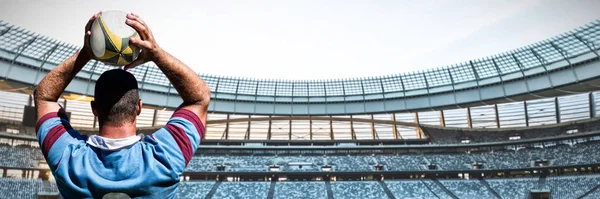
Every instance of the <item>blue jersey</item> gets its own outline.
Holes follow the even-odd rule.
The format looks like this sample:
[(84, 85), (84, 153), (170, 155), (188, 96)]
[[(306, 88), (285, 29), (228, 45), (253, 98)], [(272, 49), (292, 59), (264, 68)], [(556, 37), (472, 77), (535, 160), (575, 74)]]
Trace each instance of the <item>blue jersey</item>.
[(65, 115), (60, 113), (49, 113), (42, 117), (36, 125), (37, 137), (43, 154), (55, 178), (61, 195), (65, 198), (100, 198), (109, 193), (124, 193), (131, 197), (154, 198), (174, 198), (179, 182), (179, 178), (198, 146), (204, 134), (204, 127), (197, 115), (190, 111), (184, 109), (176, 110), (165, 126), (151, 135), (144, 136), (140, 141), (121, 149), (113, 151), (103, 150), (86, 144), (87, 136), (79, 133), (71, 127)]

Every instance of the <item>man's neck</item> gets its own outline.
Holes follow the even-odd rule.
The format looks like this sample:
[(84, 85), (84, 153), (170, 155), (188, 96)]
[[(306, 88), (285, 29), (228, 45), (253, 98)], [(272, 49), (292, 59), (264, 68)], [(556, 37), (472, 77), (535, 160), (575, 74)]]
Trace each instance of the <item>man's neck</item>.
[(118, 126), (110, 125), (102, 125), (100, 128), (99, 135), (105, 138), (109, 138), (114, 139), (124, 138), (137, 135), (136, 134), (136, 124), (134, 121), (133, 123), (129, 123)]

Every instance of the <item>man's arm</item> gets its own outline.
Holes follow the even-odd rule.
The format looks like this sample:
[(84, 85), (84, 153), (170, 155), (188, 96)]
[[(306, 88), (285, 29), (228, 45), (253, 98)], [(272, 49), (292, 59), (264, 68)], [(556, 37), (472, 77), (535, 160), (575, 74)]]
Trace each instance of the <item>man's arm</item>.
[(124, 68), (129, 69), (146, 62), (151, 61), (155, 62), (178, 92), (183, 101), (179, 108), (174, 112), (171, 118), (164, 127), (152, 135), (152, 139), (156, 141), (159, 146), (163, 148), (169, 160), (166, 164), (170, 164), (176, 173), (181, 174), (195, 152), (204, 135), (207, 116), (207, 111), (210, 99), (210, 90), (204, 81), (190, 68), (185, 64), (159, 47), (154, 39), (152, 33), (144, 21), (134, 14), (128, 14), (126, 23), (135, 29), (139, 34), (141, 38), (131, 38), (130, 42), (142, 48), (139, 58)]
[(89, 30), (92, 22), (98, 17), (99, 13), (90, 18), (86, 27), (85, 31), (84, 47), (65, 60), (47, 74), (39, 83), (34, 92), (34, 100), (36, 107), (37, 116), (36, 133), (42, 152), (48, 163), (51, 169), (55, 170), (59, 163), (65, 148), (71, 143), (83, 139), (81, 135), (72, 129), (63, 110), (57, 101), (67, 86), (75, 76), (85, 65), (90, 60), (91, 54), (88, 41), (91, 34)]
[(38, 122), (45, 115), (49, 113), (60, 111), (60, 106), (56, 103), (67, 86), (75, 76), (85, 65), (91, 58), (91, 49), (89, 46), (89, 38), (91, 34), (90, 28), (93, 22), (100, 14), (100, 11), (90, 18), (85, 28), (84, 45), (82, 49), (61, 63), (47, 74), (39, 83), (34, 92), (34, 101), (36, 106)]
[(185, 109), (194, 113), (205, 123), (207, 115), (207, 111), (210, 100), (210, 89), (202, 79), (189, 67), (184, 63), (159, 47), (154, 39), (151, 31), (143, 20), (136, 15), (132, 14), (128, 14), (126, 23), (138, 31), (142, 39), (132, 37), (131, 42), (143, 49), (139, 59), (124, 68), (129, 69), (149, 61), (154, 61), (168, 79), (184, 101), (178, 109)]
[(58, 104), (57, 101), (67, 86), (75, 76), (85, 65), (89, 60), (89, 56), (83, 55), (81, 51), (79, 51), (61, 63), (47, 74), (39, 83), (34, 92), (34, 97), (37, 113), (37, 120), (39, 121), (46, 114), (54, 112), (58, 112), (61, 108)]

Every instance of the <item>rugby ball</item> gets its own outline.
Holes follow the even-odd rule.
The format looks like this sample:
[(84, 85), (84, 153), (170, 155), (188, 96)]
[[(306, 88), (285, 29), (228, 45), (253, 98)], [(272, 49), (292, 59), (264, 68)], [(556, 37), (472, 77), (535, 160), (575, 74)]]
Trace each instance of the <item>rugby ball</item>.
[(137, 31), (125, 23), (127, 13), (120, 11), (106, 11), (101, 13), (99, 17), (95, 19), (91, 27), (90, 46), (95, 59), (108, 65), (121, 66), (127, 65), (136, 59), (141, 51), (141, 49), (129, 42), (131, 37), (139, 37)]

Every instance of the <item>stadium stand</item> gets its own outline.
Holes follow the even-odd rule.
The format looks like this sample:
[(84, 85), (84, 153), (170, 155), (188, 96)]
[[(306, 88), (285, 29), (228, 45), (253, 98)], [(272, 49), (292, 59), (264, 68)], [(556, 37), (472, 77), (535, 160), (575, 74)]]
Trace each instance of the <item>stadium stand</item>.
[(374, 181), (356, 181), (350, 182), (338, 181), (331, 183), (331, 187), (335, 198), (360, 199), (374, 199), (387, 198), (386, 194), (385, 194), (383, 189), (380, 184)]
[(596, 174), (595, 175), (575, 176), (557, 176), (549, 177), (546, 181), (546, 186), (551, 190), (552, 199), (573, 198), (578, 198), (582, 196), (587, 192), (591, 190), (600, 184), (600, 176)]
[(496, 198), (488, 189), (477, 180), (439, 180), (443, 185), (455, 195), (459, 198), (464, 199), (492, 198)]
[(598, 188), (597, 188), (591, 192), (587, 195), (586, 195), (581, 199), (596, 199), (600, 198), (600, 189)]
[(58, 193), (58, 190), (55, 185), (49, 186), (45, 186), (42, 180), (36, 179), (31, 179), (9, 178), (0, 178), (0, 198), (11, 199), (11, 198), (32, 199), (36, 198), (38, 192), (49, 192)]
[[(436, 164), (440, 166), (436, 170), (466, 170), (473, 169), (473, 163), (479, 163), (483, 165), (482, 170), (503, 169), (534, 168), (533, 162), (539, 160), (549, 160), (548, 166), (566, 166), (596, 164), (600, 161), (600, 151), (596, 150), (600, 146), (600, 142), (585, 142), (573, 145), (558, 145), (545, 148), (539, 148), (485, 152), (460, 153), (395, 155), (379, 154), (371, 156), (306, 156), (247, 156), (231, 155), (227, 156), (207, 155), (197, 155), (192, 158), (186, 171), (191, 172), (216, 172), (217, 166), (226, 166), (224, 171), (267, 172), (270, 165), (277, 165), (281, 167), (281, 171), (308, 172), (320, 171), (322, 166), (331, 165), (333, 171), (375, 171), (377, 166), (384, 166), (384, 171), (418, 171), (427, 170), (426, 164)], [(38, 148), (26, 145), (11, 146), (7, 144), (0, 144), (0, 166), (7, 167), (37, 168), (40, 162), (45, 161)]]
[(327, 199), (327, 191), (324, 182), (278, 182), (275, 187), (274, 198), (277, 199)]
[(0, 144), (0, 166), (8, 167), (12, 167), (33, 168), (38, 167), (40, 161), (44, 161), (44, 157), (41, 153), (39, 148), (34, 147), (26, 145), (11, 146), (7, 144)]
[(206, 197), (216, 182), (212, 181), (201, 182), (197, 181), (195, 182), (189, 181), (183, 181), (185, 182), (181, 182), (178, 189), (177, 198), (182, 199), (202, 199), (206, 198)]
[(537, 188), (538, 183), (538, 179), (534, 178), (512, 178), (510, 179), (488, 179), (486, 180), (492, 189), (494, 189), (502, 198), (519, 199), (527, 199), (531, 189)]
[(421, 180), (422, 183), (426, 185), (429, 190), (437, 196), (437, 198), (442, 199), (453, 199), (445, 190), (433, 181), (431, 180)]
[(258, 199), (263, 199), (267, 198), (270, 182), (222, 182), (215, 193), (215, 195), (211, 198), (216, 199), (233, 199), (237, 198)]
[[(375, 171), (376, 165), (383, 165), (385, 171), (418, 171), (427, 170), (426, 164), (439, 164), (438, 170), (468, 170), (473, 169), (473, 164), (480, 163), (484, 167), (480, 170), (501, 169), (534, 168), (534, 161), (543, 160), (549, 160), (548, 166), (566, 166), (595, 164), (600, 162), (600, 152), (594, 149), (600, 146), (600, 142), (586, 142), (573, 145), (564, 145), (550, 146), (546, 148), (537, 148), (483, 152), (461, 153), (427, 154), (389, 155), (385, 154), (370, 156), (298, 156), (279, 156), (275, 158), (268, 156), (216, 156), (208, 155), (194, 156), (190, 162), (187, 171), (199, 172), (216, 171), (216, 166), (221, 165), (226, 167), (225, 171), (268, 171), (268, 165), (278, 165), (284, 168), (292, 168), (294, 163), (302, 162), (307, 169), (297, 169), (292, 171), (319, 171), (322, 166), (333, 165), (332, 171)], [(286, 169), (282, 171), (290, 171)]]
[(437, 198), (438, 196), (427, 187), (427, 185), (420, 180), (393, 180), (389, 181), (384, 181), (390, 190), (396, 198), (405, 198), (420, 199)]

